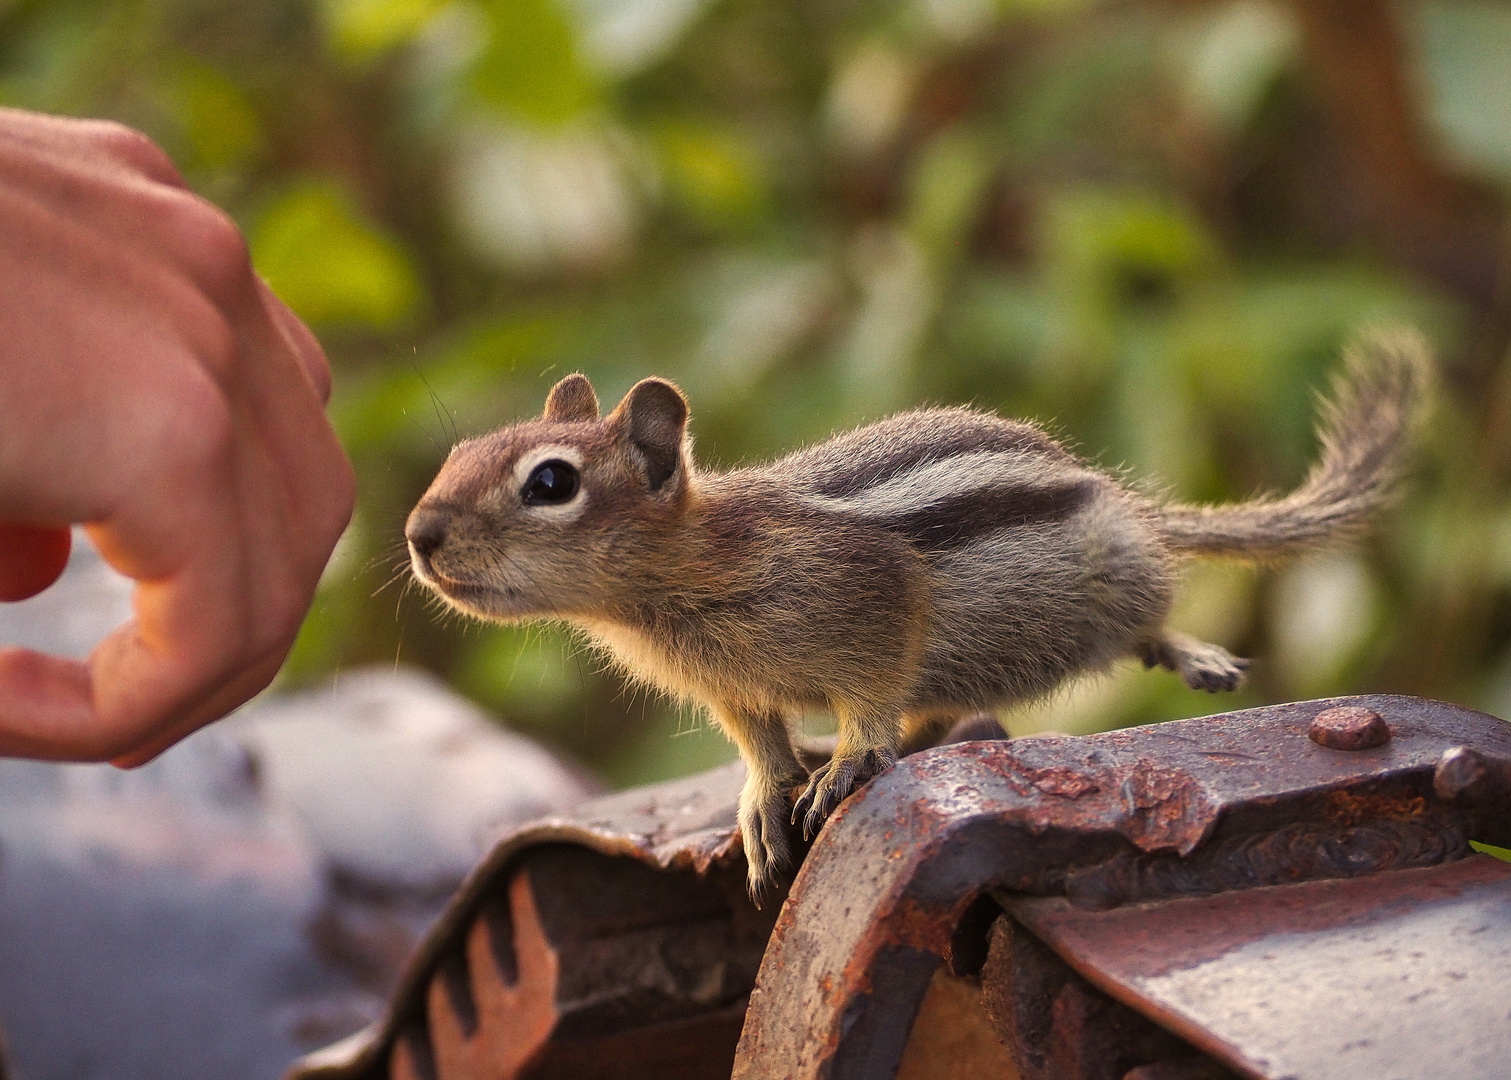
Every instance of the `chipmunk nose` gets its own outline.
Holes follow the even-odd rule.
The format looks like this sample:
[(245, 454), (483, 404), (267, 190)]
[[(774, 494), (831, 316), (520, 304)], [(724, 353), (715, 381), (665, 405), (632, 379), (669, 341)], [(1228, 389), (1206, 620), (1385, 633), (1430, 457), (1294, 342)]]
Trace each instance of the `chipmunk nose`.
[(433, 553), (440, 548), (446, 539), (447, 529), (447, 522), (441, 514), (418, 507), (411, 515), (406, 525), (405, 536), (413, 550), (422, 558), (428, 560)]

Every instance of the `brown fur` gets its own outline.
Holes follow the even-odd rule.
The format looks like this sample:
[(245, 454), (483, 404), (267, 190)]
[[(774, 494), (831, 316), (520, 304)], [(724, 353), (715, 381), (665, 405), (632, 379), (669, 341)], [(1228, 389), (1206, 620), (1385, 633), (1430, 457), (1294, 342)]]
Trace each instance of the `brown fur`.
[[(890, 418), (768, 464), (724, 473), (702, 473), (693, 465), (683, 396), (665, 380), (645, 379), (604, 419), (587, 379), (572, 375), (553, 388), (543, 416), (458, 445), (406, 525), (416, 574), (459, 609), (495, 620), (562, 619), (578, 627), (639, 679), (674, 696), (706, 704), (749, 767), (739, 815), (755, 893), (789, 864), (788, 816), (810, 834), (853, 787), (894, 762), (901, 742), (975, 712), (1042, 695), (1077, 673), (1101, 670), (1130, 653), (1208, 690), (1235, 688), (1246, 664), (1223, 650), (1165, 630), (1179, 555), (1216, 553), (1261, 557), (1314, 547), (1354, 533), (1397, 487), (1406, 443), (1424, 401), (1426, 352), (1416, 338), (1370, 338), (1350, 353), (1345, 379), (1324, 411), (1321, 461), (1294, 495), (1219, 508), (1165, 507), (1076, 458), (1038, 428), (963, 409), (925, 410)], [(841, 725), (835, 754), (808, 777), (789, 728), (798, 713), (831, 710)], [(571, 498), (542, 504), (529, 492), (540, 469), (567, 472), (574, 465), (581, 481)], [(806, 779), (806, 790), (789, 814), (788, 791)]]

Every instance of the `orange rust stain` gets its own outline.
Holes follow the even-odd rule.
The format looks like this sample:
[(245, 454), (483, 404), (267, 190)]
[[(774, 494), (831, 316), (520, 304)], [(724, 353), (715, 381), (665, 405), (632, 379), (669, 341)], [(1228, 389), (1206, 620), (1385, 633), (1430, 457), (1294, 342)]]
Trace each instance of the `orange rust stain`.
[(1035, 787), (1046, 794), (1062, 796), (1072, 799), (1076, 799), (1099, 790), (1099, 784), (1077, 771), (1066, 767), (1053, 767), (1033, 771), (1028, 778)]
[(1369, 793), (1358, 793), (1347, 791), (1338, 791), (1329, 795), (1323, 812), (1330, 823), (1341, 826), (1351, 826), (1367, 820), (1390, 819), (1408, 819), (1420, 816), (1426, 811), (1426, 802), (1421, 795)]
[(949, 945), (954, 928), (958, 919), (951, 917), (951, 913), (935, 907), (926, 907), (906, 898), (886, 921), (885, 925), (894, 944), (903, 944), (939, 952), (941, 956)]
[(1065, 766), (1055, 766), (1036, 768), (1009, 759), (1003, 762), (1003, 776), (1018, 795), (1028, 797), (1035, 792), (1042, 794), (1065, 797), (1074, 800), (1101, 790), (1098, 782), (1077, 769)]

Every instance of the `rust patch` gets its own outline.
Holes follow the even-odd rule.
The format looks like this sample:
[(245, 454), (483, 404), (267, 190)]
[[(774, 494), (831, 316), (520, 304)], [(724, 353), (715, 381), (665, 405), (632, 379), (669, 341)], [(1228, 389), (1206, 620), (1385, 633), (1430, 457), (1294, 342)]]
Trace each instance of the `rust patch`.
[(906, 897), (883, 923), (872, 930), (872, 945), (878, 947), (901, 946), (915, 947), (939, 953), (942, 957), (949, 947), (952, 935), (964, 905), (956, 905), (946, 908), (922, 904), (910, 897)]
[[(1376, 697), (1295, 704), (1076, 739), (1062, 736), (936, 748), (898, 763), (838, 809), (817, 839), (767, 945), (734, 1075), (749, 1080), (779, 1075), (806, 1080), (841, 1074), (890, 1076), (886, 1035), (910, 1021), (914, 1002), (935, 969), (927, 962), (953, 948), (952, 933), (970, 899), (1006, 883), (1050, 892), (1079, 883), (1110, 900), (1197, 889), (1239, 889), (1208, 900), (1183, 899), (1150, 908), (1221, 901), (1238, 905), (1208, 910), (1207, 950), (1225, 933), (1242, 941), (1282, 918), (1288, 927), (1350, 916), (1335, 890), (1369, 886), (1384, 875), (1261, 890), (1265, 901), (1294, 888), (1293, 908), (1265, 913), (1259, 901), (1242, 902), (1256, 884), (1458, 857), (1492, 815), (1467, 813), (1417, 795), (1446, 749), (1467, 745), (1487, 760), (1511, 759), (1511, 729), (1498, 720), (1439, 703)], [(513, 862), (537, 844), (564, 843), (631, 857), (654, 866), (708, 866), (742, 856), (734, 817), (743, 771), (734, 768), (604, 800), (510, 836), (479, 867), (417, 956), (384, 1024), (346, 1057), (340, 1080), (354, 1080), (424, 1014), (428, 983), (488, 892), (508, 880)], [(1396, 729), (1389, 754), (1314, 753), (1303, 734), (1319, 709), (1352, 704), (1390, 715)], [(1146, 963), (1168, 965), (1185, 954), (1173, 921), (1165, 938), (1143, 928)], [(1226, 823), (1221, 840), (1210, 839), (1220, 819)]]
[(1257, 759), (1251, 755), (1223, 752), (1206, 752), (1202, 756), (1213, 763), (1224, 766), (1252, 766)]
[(1064, 797), (1074, 800), (1091, 793), (1098, 792), (1100, 788), (1096, 781), (1073, 769), (1061, 766), (1028, 770), (1026, 778), (1033, 787), (1045, 794)]
[(1345, 790), (1331, 793), (1327, 798), (1323, 813), (1328, 823), (1342, 827), (1348, 827), (1372, 820), (1406, 820), (1422, 816), (1427, 810), (1426, 800), (1419, 795), (1404, 793), (1363, 793)]
[(1173, 850), (1186, 854), (1198, 846), (1215, 820), (1215, 809), (1202, 787), (1188, 772), (1157, 765), (1147, 758), (1140, 758), (1130, 768), (1115, 770), (1116, 790), (1125, 805), (1126, 823), (1120, 830), (1142, 851)]
[(1147, 757), (1112, 767), (1058, 765), (1035, 767), (1007, 753), (994, 754), (991, 760), (1016, 795), (1037, 801), (1045, 795), (1083, 804), (1063, 811), (1047, 805), (1035, 811), (1041, 822), (1065, 827), (1086, 827), (1101, 823), (1115, 827), (1142, 850), (1192, 850), (1204, 838), (1215, 817), (1214, 809), (1201, 784), (1188, 771), (1166, 767)]
[(1435, 865), (1464, 857), (1470, 850), (1460, 822), (1451, 815), (1430, 814), (1408, 819), (1382, 818), (1342, 827), (1301, 820), (1265, 834), (1236, 836), (1204, 847), (1186, 857), (1170, 853), (1119, 854), (1105, 861), (1068, 871), (1064, 877), (1064, 894), (1078, 907), (1101, 909), (1131, 902), (1197, 895), (1326, 878), (1347, 878), (1388, 870)]

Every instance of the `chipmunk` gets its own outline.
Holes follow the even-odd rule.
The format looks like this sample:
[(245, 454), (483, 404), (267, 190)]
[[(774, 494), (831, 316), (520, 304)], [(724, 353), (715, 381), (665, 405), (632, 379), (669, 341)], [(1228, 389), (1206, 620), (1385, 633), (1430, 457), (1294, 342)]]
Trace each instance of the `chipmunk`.
[[(688, 403), (673, 382), (645, 378), (604, 418), (587, 377), (570, 374), (551, 389), (542, 416), (457, 444), (405, 525), (414, 574), (454, 607), (488, 621), (565, 620), (609, 652), (632, 676), (672, 695), (702, 702), (737, 747), (748, 768), (738, 814), (754, 897), (790, 865), (789, 823), (810, 836), (853, 788), (895, 763), (904, 735), (939, 727), (966, 715), (1040, 697), (1076, 674), (1100, 671), (1127, 655), (1177, 672), (1193, 689), (1233, 690), (1248, 666), (1223, 648), (1165, 629), (1179, 558), (1209, 554), (1265, 559), (1309, 550), (1354, 535), (1396, 491), (1412, 430), (1425, 407), (1427, 348), (1411, 334), (1375, 334), (1353, 347), (1320, 420), (1321, 458), (1291, 495), (1210, 508), (1166, 503), (1083, 461), (1037, 426), (963, 408), (933, 408), (899, 414), (771, 462), (722, 472), (701, 472), (692, 461)], [(840, 724), (837, 748), (810, 776), (794, 748), (791, 724), (808, 709), (831, 709)], [(794, 808), (789, 792), (806, 783)]]

